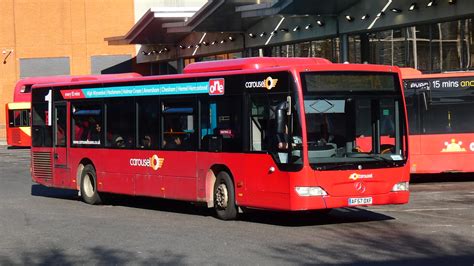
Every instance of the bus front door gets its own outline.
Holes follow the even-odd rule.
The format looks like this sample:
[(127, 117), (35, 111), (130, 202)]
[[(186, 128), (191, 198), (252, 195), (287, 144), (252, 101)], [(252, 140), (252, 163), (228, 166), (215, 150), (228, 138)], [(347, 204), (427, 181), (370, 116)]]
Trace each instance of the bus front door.
[(68, 187), (71, 185), (69, 181), (68, 174), (69, 174), (67, 160), (67, 124), (67, 107), (66, 102), (56, 102), (54, 105), (54, 112), (53, 116), (54, 130), (54, 161), (53, 165), (54, 171), (54, 175), (53, 182), (55, 186), (62, 187)]

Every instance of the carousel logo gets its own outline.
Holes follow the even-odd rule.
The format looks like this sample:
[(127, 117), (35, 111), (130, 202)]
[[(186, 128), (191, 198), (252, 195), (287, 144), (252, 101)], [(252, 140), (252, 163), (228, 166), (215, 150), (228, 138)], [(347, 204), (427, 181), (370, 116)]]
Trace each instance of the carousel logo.
[(360, 179), (369, 179), (373, 178), (373, 174), (360, 174), (354, 173), (349, 176), (349, 179), (354, 180), (354, 181)]
[(245, 83), (245, 88), (249, 89), (254, 88), (267, 88), (265, 89), (270, 90), (275, 87), (276, 87), (278, 80), (279, 79), (275, 79), (269, 76), (270, 77), (268, 77), (262, 81), (250, 81)]
[[(455, 142), (457, 141), (453, 138), (450, 143), (446, 141), (445, 143), (444, 141), (445, 148), (443, 148), (441, 152), (466, 152), (466, 149), (462, 147), (462, 141)], [(472, 147), (472, 144), (471, 145)]]
[(164, 162), (164, 158), (160, 158), (156, 155), (153, 155), (152, 157), (144, 159), (132, 158), (131, 158), (129, 162), (131, 166), (144, 167), (150, 167), (155, 171), (162, 167)]

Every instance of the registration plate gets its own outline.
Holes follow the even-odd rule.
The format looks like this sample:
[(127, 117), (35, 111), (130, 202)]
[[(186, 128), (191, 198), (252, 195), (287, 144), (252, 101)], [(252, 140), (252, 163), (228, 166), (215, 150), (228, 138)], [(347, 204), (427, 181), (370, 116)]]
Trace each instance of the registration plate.
[(372, 197), (365, 197), (363, 198), (349, 198), (348, 200), (348, 204), (349, 206), (360, 205), (371, 205), (372, 203)]

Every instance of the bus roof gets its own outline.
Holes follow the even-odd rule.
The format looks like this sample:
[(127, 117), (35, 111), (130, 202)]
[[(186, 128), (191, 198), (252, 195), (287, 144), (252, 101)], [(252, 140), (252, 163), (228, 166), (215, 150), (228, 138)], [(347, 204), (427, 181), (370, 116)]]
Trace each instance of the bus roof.
[(412, 68), (400, 68), (402, 76), (402, 79), (420, 79), (441, 78), (446, 78), (459, 77), (474, 76), (474, 72), (473, 71), (469, 72), (451, 72), (447, 73), (429, 74), (424, 74), (420, 71), (416, 69)]
[(66, 87), (73, 86), (100, 85), (104, 86), (118, 83), (143, 82), (164, 81), (162, 80), (193, 78), (208, 77), (219, 77), (225, 75), (233, 75), (255, 73), (259, 73), (289, 71), (293, 69), (299, 71), (370, 71), (399, 73), (399, 68), (395, 66), (364, 64), (336, 64), (322, 58), (300, 58), (256, 57), (254, 58), (248, 58), (225, 60), (194, 63), (187, 66), (185, 73), (180, 74), (134, 77), (119, 79), (121, 80), (110, 79), (71, 81), (60, 82), (49, 84), (37, 84), (32, 87), (35, 88)]
[(199, 73), (218, 72), (225, 71), (246, 70), (267, 68), (287, 66), (305, 65), (318, 64), (332, 64), (329, 60), (322, 58), (297, 58), (275, 57), (252, 57), (250, 58), (245, 58), (229, 60), (200, 62), (194, 63), (189, 65), (185, 67), (183, 73), (187, 74), (194, 73)]
[(30, 77), (21, 79), (17, 82), (15, 86), (14, 93), (13, 102), (29, 102), (31, 99), (31, 90), (26, 88), (26, 86), (31, 86), (37, 84), (45, 84), (65, 82), (90, 81), (111, 79), (120, 78), (141, 77), (141, 75), (137, 73), (119, 73), (117, 74), (86, 75), (64, 76), (48, 76)]

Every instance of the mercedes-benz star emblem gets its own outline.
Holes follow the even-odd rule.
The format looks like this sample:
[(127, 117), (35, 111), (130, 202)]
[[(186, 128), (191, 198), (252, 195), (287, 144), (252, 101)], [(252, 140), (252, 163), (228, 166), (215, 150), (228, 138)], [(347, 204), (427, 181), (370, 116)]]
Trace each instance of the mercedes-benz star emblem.
[(366, 187), (364, 183), (362, 182), (356, 182), (355, 184), (354, 182), (354, 187), (358, 192), (363, 193), (366, 191)]

